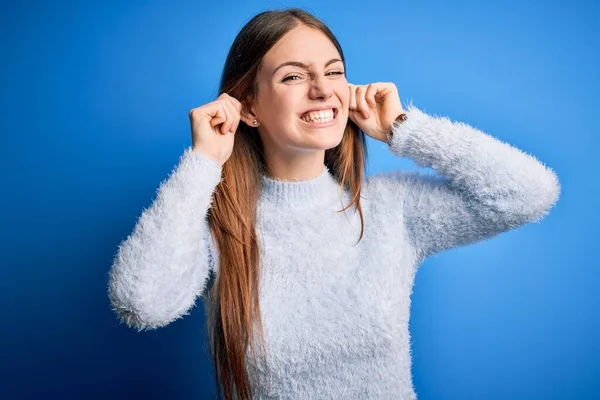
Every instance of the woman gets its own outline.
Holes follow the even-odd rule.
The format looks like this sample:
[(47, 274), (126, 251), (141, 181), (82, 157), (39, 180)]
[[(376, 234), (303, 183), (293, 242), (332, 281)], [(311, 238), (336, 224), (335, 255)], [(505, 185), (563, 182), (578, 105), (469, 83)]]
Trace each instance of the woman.
[[(185, 150), (170, 177), (161, 184), (154, 204), (143, 212), (132, 234), (120, 246), (110, 273), (109, 295), (113, 309), (127, 325), (139, 330), (160, 328), (189, 313), (199, 295), (205, 298), (217, 388), (226, 398), (255, 398), (417, 399), (412, 383), (409, 328), (410, 296), (416, 270), (426, 257), (451, 248), (480, 241), (526, 223), (540, 221), (559, 198), (560, 186), (556, 174), (531, 156), (468, 125), (428, 115), (411, 104), (404, 111), (394, 83), (351, 84), (346, 80), (344, 55), (336, 38), (321, 21), (301, 9), (261, 12), (242, 28), (230, 49), (223, 72), (219, 98), (190, 111), (193, 145)], [(363, 178), (366, 156), (365, 134), (387, 144), (394, 155), (410, 157), (420, 166), (434, 168), (439, 175), (400, 172)]]

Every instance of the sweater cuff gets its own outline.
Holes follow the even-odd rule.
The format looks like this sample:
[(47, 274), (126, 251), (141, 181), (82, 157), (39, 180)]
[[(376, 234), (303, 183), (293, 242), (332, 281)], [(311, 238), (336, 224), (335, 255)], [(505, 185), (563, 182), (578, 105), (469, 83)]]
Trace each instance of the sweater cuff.
[(192, 146), (186, 148), (179, 158), (179, 162), (173, 169), (168, 179), (174, 183), (180, 190), (180, 196), (188, 195), (195, 199), (212, 194), (217, 185), (221, 180), (222, 167), (208, 157), (200, 153), (193, 151)]
[(423, 125), (426, 121), (430, 117), (416, 107), (410, 102), (406, 107), (405, 113), (408, 118), (404, 121), (394, 121), (392, 124), (392, 128), (391, 133), (387, 135), (387, 143), (391, 151), (398, 156), (408, 157), (407, 148), (407, 143), (410, 139), (412, 134), (414, 134), (416, 127)]

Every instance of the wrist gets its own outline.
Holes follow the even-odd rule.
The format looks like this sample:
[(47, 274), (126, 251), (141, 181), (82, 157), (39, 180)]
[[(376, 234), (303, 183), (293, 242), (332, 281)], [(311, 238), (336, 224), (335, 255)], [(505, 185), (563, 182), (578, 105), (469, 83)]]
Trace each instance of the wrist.
[(387, 138), (388, 142), (390, 141), (393, 136), (394, 132), (394, 127), (399, 125), (401, 124), (408, 119), (407, 115), (404, 111), (400, 113), (390, 125), (391, 126), (388, 135), (387, 133)]
[(223, 164), (219, 159), (205, 151), (197, 147), (192, 147), (192, 151), (197, 154), (198, 154), (202, 157), (213, 163), (218, 167), (222, 167)]

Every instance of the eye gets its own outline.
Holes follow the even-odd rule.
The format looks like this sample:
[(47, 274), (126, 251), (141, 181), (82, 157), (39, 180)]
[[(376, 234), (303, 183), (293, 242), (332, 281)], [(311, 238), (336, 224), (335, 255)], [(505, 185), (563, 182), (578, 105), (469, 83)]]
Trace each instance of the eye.
[(293, 77), (298, 77), (299, 79), (299, 76), (297, 75), (291, 75), (287, 77), (282, 80), (284, 82), (288, 80)]
[[(290, 80), (295, 77), (297, 78), (301, 78), (300, 77), (299, 75), (290, 75), (286, 77), (281, 81), (284, 82)], [(342, 71), (332, 71), (327, 74), (343, 75), (345, 73)]]

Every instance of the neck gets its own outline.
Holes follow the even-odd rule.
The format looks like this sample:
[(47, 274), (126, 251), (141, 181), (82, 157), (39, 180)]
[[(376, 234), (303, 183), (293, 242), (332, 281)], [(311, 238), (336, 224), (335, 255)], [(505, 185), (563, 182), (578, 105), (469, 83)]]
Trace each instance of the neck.
[(305, 150), (292, 154), (285, 154), (281, 153), (275, 154), (270, 153), (266, 159), (267, 169), (266, 175), (270, 178), (281, 181), (307, 181), (315, 178), (319, 176), (323, 173), (325, 150)]

